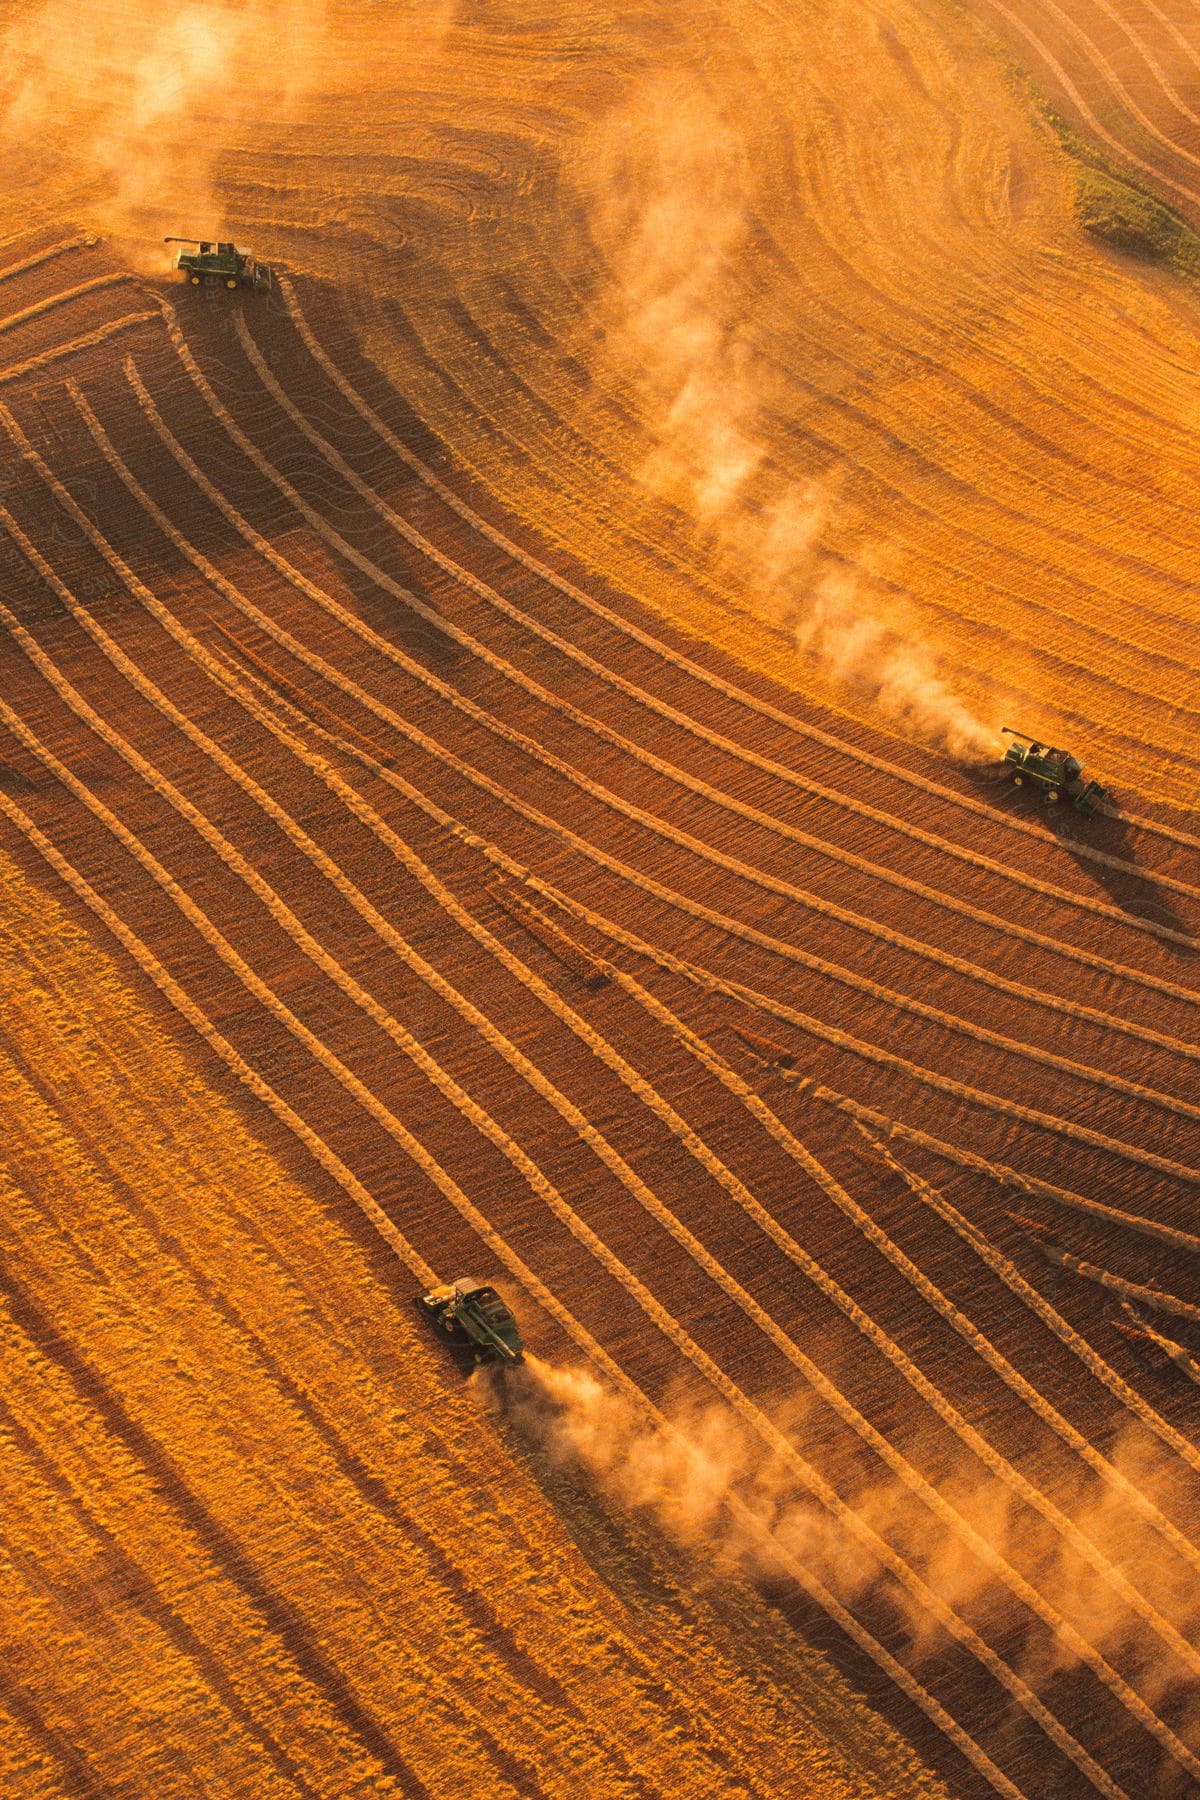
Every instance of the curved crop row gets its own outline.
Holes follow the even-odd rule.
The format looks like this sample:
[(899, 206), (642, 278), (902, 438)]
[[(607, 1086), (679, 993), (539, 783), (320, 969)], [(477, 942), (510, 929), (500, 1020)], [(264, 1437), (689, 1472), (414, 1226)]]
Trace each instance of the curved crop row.
[[(192, 460), (177, 442), (164, 429), (164, 439), (193, 479), (198, 481), (238, 527), (264, 556), (283, 572), (290, 583), (301, 587), (325, 609), (334, 612), (360, 636), (369, 636), (374, 645), (381, 646), (389, 659), (403, 666), (426, 686), (438, 692), (458, 710), (467, 711), (474, 717), (480, 710), (437, 677), (373, 632), (323, 591), (317, 588), (282, 558), (276, 550), (251, 529), (217, 492), (197, 468)], [(758, 932), (753, 928), (728, 919), (697, 902), (692, 901), (646, 876), (637, 875), (625, 865), (618, 863), (593, 845), (584, 845), (584, 841), (561, 825), (552, 822), (551, 827), (557, 836), (572, 843), (575, 848), (583, 848), (584, 853), (603, 862), (643, 888), (698, 917), (705, 917), (725, 930), (733, 930), (736, 934), (785, 956), (790, 960), (818, 969), (825, 973), (835, 973), (834, 966), (797, 948)], [(481, 720), (487, 728), (507, 741), (515, 742), (535, 756), (538, 761), (564, 773), (577, 785), (597, 794), (607, 805), (611, 805), (642, 822), (648, 822), (653, 830), (685, 844), (689, 848), (695, 848), (699, 841), (690, 839), (688, 835), (678, 831), (653, 815), (646, 815), (643, 811), (580, 775), (541, 747), (533, 744), (520, 733), (498, 721), (489, 715), (483, 714)], [(730, 858), (726, 858), (706, 845), (700, 845), (700, 852), (711, 860), (734, 868), (759, 885), (788, 893), (790, 897), (794, 890)], [(1126, 1147), (1120, 1154), (1132, 1155), (1133, 1159), (1147, 1161), (1148, 1165), (1162, 1168), (1167, 1172), (1190, 1180), (1187, 1170), (1181, 1165), (1156, 1157), (1150, 1152), (1135, 1152)], [(1053, 1128), (1102, 1146), (1114, 1141), (1090, 1131), (1090, 1128), (1059, 1121)], [(398, 717), (392, 709), (355, 689), (359, 698), (389, 724), (396, 725)], [(235, 603), (272, 635), (279, 636), (279, 629), (256, 608), (248, 608), (244, 598), (237, 597)], [(938, 1014), (937, 1009), (926, 1008), (922, 1002), (896, 997), (904, 1009), (938, 1017), (938, 1023), (947, 1023), (948, 1015)], [(1063, 1065), (1063, 1059), (1021, 1044), (1020, 1053), (1051, 1062), (1060, 1069)], [(869, 991), (878, 985), (866, 982), (865, 978), (854, 977), (845, 971), (838, 971), (835, 976)], [(1122, 1079), (1087, 1068), (1087, 1078), (1100, 1080), (1115, 1086), (1122, 1086)], [(195, 562), (198, 553), (171, 526), (174, 542)], [(1048, 1116), (1028, 1108), (1013, 1116), (1025, 1116), (1042, 1123), (1047, 1122)], [(985, 1028), (963, 1025), (959, 1026), (974, 1036), (988, 1035)], [(887, 1052), (878, 1049), (875, 1054), (885, 1060), (897, 1060), (901, 1066), (910, 1067), (903, 1059), (892, 1059)], [(992, 1099), (1005, 1110), (1011, 1110), (1018, 1103), (1002, 1101), (998, 1096)], [(1163, 1096), (1161, 1101), (1174, 1111), (1180, 1103), (1174, 1101), (1171, 1096)], [(221, 577), (222, 591), (232, 598), (235, 591)], [(943, 1083), (949, 1079), (925, 1072), (934, 1083)], [(73, 504), (60, 487), (60, 495), (70, 511)], [(90, 532), (94, 531), (89, 522), (79, 515), (83, 528)], [(398, 728), (411, 735), (411, 728), (402, 722)], [(211, 564), (202, 571), (212, 580)], [(335, 678), (339, 685), (345, 685), (344, 678)], [(968, 1091), (958, 1083), (956, 1091)], [(828, 907), (830, 903), (819, 903), (823, 907)], [(296, 640), (291, 639), (289, 649)]]

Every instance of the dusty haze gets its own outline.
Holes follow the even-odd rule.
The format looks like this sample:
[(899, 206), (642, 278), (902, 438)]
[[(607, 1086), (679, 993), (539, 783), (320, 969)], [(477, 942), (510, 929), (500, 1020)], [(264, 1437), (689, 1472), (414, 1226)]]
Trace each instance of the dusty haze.
[(867, 697), (901, 732), (967, 763), (996, 756), (998, 722), (979, 716), (956, 694), (953, 674), (915, 620), (915, 609), (872, 571), (880, 547), (867, 544), (855, 566), (829, 554), (824, 532), (837, 501), (838, 468), (831, 464), (813, 485), (796, 486), (772, 458), (772, 414), (789, 389), (789, 371), (771, 365), (755, 346), (754, 315), (763, 297), (757, 290), (755, 215), (760, 200), (753, 160), (739, 131), (697, 77), (654, 78), (597, 130), (590, 164), (592, 225), (614, 279), (608, 352), (634, 387), (660, 446), (641, 467), (643, 481), (699, 521), (754, 614), (790, 632), (800, 652), (815, 659), (834, 682)]
[[(878, 1558), (815, 1499), (798, 1490), (796, 1475), (722, 1402), (684, 1402), (668, 1408), (662, 1427), (585, 1368), (560, 1369), (530, 1357), (525, 1370), (488, 1390), (523, 1434), (556, 1462), (581, 1467), (613, 1501), (650, 1516), (678, 1542), (701, 1553), (702, 1563), (769, 1576), (788, 1575), (788, 1563), (798, 1561), (847, 1605), (859, 1600), (882, 1579), (906, 1614), (912, 1651), (918, 1658), (945, 1647), (944, 1629), (924, 1605), (892, 1584)], [(1157, 1699), (1180, 1678), (1176, 1658), (1130, 1610), (1107, 1576), (1049, 1522), (1029, 1515), (999, 1478), (975, 1465), (942, 1470), (936, 1487), (981, 1539), (1048, 1597), (1074, 1630), (1111, 1661), (1141, 1665), (1135, 1685), (1148, 1699)], [(960, 1614), (982, 1605), (1003, 1611), (1008, 1600), (997, 1576), (963, 1538), (936, 1519), (897, 1477), (882, 1472), (872, 1481), (848, 1476), (837, 1484), (840, 1499), (896, 1549), (930, 1590)], [(1095, 1482), (1080, 1467), (1076, 1492), (1056, 1497), (1069, 1519), (1107, 1562), (1130, 1577), (1159, 1613), (1192, 1642), (1200, 1625), (1200, 1599), (1191, 1585), (1173, 1584), (1117, 1483)], [(1147, 1453), (1129, 1440), (1118, 1440), (1109, 1459), (1122, 1477), (1169, 1512), (1173, 1503), (1173, 1475), (1165, 1456)], [(800, 1393), (771, 1411), (771, 1422), (805, 1454), (827, 1429), (817, 1400)], [(1072, 1644), (1060, 1638), (1022, 1671), (1035, 1688), (1076, 1659)], [(1200, 1717), (1190, 1716), (1182, 1734), (1200, 1744)]]

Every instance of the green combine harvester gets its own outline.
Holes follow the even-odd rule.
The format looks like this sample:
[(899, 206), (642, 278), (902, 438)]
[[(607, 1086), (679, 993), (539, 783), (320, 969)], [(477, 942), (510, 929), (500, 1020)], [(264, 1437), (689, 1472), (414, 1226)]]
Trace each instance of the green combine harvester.
[(1012, 780), (1017, 787), (1029, 787), (1042, 793), (1047, 803), (1057, 804), (1065, 800), (1084, 814), (1094, 814), (1110, 797), (1108, 790), (1092, 779), (1084, 779), (1082, 766), (1078, 760), (1065, 750), (1050, 747), (1005, 726), (1002, 731), (1015, 739), (1007, 749), (1004, 762), (1013, 769)]
[(437, 1286), (417, 1298), (417, 1305), (432, 1319), (439, 1334), (452, 1344), (471, 1349), (477, 1360), (493, 1361), (508, 1365), (520, 1364), (524, 1358), (524, 1349), (513, 1313), (493, 1287), (468, 1278), (460, 1278), (456, 1281)]
[(222, 286), (229, 290), (247, 289), (256, 292), (268, 292), (272, 285), (272, 272), (269, 266), (259, 263), (249, 254), (238, 250), (233, 243), (183, 239), (178, 237), (166, 237), (163, 242), (194, 246), (177, 253), (174, 266), (187, 277), (191, 285)]

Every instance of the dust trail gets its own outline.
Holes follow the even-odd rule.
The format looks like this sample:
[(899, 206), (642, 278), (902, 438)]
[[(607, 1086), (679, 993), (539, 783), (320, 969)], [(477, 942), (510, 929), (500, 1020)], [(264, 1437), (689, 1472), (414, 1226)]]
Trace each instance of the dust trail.
[[(162, 273), (171, 256), (160, 240), (169, 233), (217, 236), (233, 232), (224, 197), (227, 169), (236, 159), (293, 143), (314, 99), (335, 90), (352, 92), (369, 77), (372, 58), (361, 25), (356, 35), (338, 32), (340, 0), (38, 0), (0, 32), (0, 144), (12, 177), (35, 191), (52, 193), (73, 218), (118, 241), (131, 264), (146, 273)], [(380, 13), (374, 49), (414, 22), (435, 37), (450, 27), (454, 0), (396, 0)]]
[[(558, 1368), (529, 1355), (523, 1369), (484, 1379), (487, 1400), (547, 1460), (582, 1471), (610, 1501), (655, 1520), (679, 1544), (699, 1554), (699, 1566), (766, 1577), (785, 1575), (788, 1560), (799, 1560), (847, 1605), (860, 1600), (881, 1581), (906, 1622), (913, 1661), (945, 1647), (941, 1626), (913, 1598), (900, 1594), (869, 1550), (843, 1530), (824, 1508), (796, 1488), (795, 1477), (730, 1408), (717, 1401), (668, 1406), (665, 1426), (584, 1368)], [(962, 1466), (946, 1466), (935, 1477), (937, 1486), (982, 1538), (1051, 1600), (1072, 1627), (1124, 1671), (1151, 1702), (1170, 1691), (1187, 1716), (1176, 1728), (1187, 1742), (1200, 1740), (1200, 1703), (1169, 1648), (1126, 1610), (1119, 1595), (1083, 1555), (1043, 1520), (1024, 1511), (1006, 1486), (962, 1452)], [(929, 1588), (957, 1610), (998, 1620), (1011, 1602), (997, 1577), (957, 1533), (945, 1530), (895, 1477), (844, 1472), (836, 1484), (843, 1500), (901, 1553)], [(1082, 1534), (1140, 1587), (1160, 1613), (1191, 1638), (1200, 1624), (1200, 1598), (1184, 1574), (1170, 1571), (1116, 1490), (1079, 1471), (1076, 1492), (1055, 1495)], [(1128, 1479), (1170, 1509), (1181, 1503), (1173, 1471), (1140, 1439), (1116, 1445), (1113, 1456)], [(812, 1445), (826, 1435), (819, 1404), (805, 1395), (775, 1409), (774, 1422), (794, 1443)], [(1027, 1653), (1025, 1673), (1040, 1686), (1074, 1661), (1070, 1644), (1040, 1639)]]
[(817, 661), (829, 679), (864, 696), (899, 730), (966, 763), (992, 759), (998, 752), (998, 721), (980, 718), (955, 691), (954, 676), (922, 634), (914, 607), (878, 569), (884, 548), (867, 542), (832, 550), (842, 476), (833, 466), (805, 486), (783, 476), (771, 450), (796, 396), (789, 392), (789, 371), (774, 366), (760, 346), (758, 321), (775, 302), (753, 219), (770, 208), (741, 131), (698, 79), (656, 77), (598, 130), (589, 146), (586, 176), (591, 224), (615, 281), (606, 344), (620, 375), (637, 389), (658, 443), (640, 471), (645, 484), (692, 516), (709, 537), (716, 557), (755, 613), (792, 633), (799, 651)]

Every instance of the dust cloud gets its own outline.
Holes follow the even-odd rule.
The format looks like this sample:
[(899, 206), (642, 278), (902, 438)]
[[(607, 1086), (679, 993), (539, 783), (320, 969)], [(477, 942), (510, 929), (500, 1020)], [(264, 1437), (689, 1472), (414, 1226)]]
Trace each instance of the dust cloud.
[(783, 471), (771, 450), (795, 404), (794, 384), (779, 358), (779, 296), (755, 219), (771, 210), (742, 136), (698, 78), (654, 78), (598, 129), (588, 147), (586, 183), (590, 223), (613, 279), (606, 343), (614, 362), (635, 390), (658, 445), (640, 471), (646, 485), (684, 511), (708, 532), (726, 573), (756, 615), (791, 634), (800, 652), (816, 661), (830, 680), (864, 697), (901, 732), (968, 764), (997, 756), (999, 723), (979, 718), (955, 692), (953, 677), (922, 633), (913, 604), (879, 572), (880, 545), (858, 544), (851, 559), (831, 547), (842, 481), (837, 467), (825, 468), (811, 484), (797, 483)]
[[(799, 1486), (794, 1472), (730, 1407), (720, 1402), (670, 1405), (663, 1424), (584, 1368), (558, 1368), (530, 1355), (523, 1369), (484, 1379), (487, 1400), (549, 1462), (581, 1471), (609, 1501), (650, 1518), (710, 1568), (778, 1579), (797, 1561), (848, 1606), (885, 1580), (890, 1600), (901, 1608), (914, 1662), (945, 1647), (944, 1629), (925, 1602), (900, 1590), (868, 1546)], [(1170, 1648), (1154, 1636), (1092, 1561), (1042, 1517), (1030, 1514), (995, 1475), (974, 1465), (940, 1470), (935, 1485), (986, 1544), (1031, 1581), (1075, 1630), (1118, 1667), (1136, 1669), (1135, 1685), (1152, 1703), (1186, 1677)], [(1003, 1615), (1008, 1599), (998, 1576), (960, 1534), (941, 1523), (894, 1475), (872, 1480), (844, 1475), (835, 1482), (840, 1499), (904, 1557), (928, 1588), (956, 1611), (992, 1618)], [(1174, 1569), (1131, 1512), (1118, 1486), (1097, 1482), (1080, 1470), (1078, 1492), (1055, 1491), (1057, 1502), (1079, 1532), (1191, 1643), (1200, 1625), (1200, 1594), (1190, 1573)], [(1169, 1513), (1179, 1504), (1176, 1472), (1143, 1444), (1119, 1439), (1110, 1456), (1122, 1475)], [(771, 1421), (802, 1453), (824, 1437), (819, 1403), (804, 1395), (772, 1412)], [(1040, 1635), (1021, 1672), (1035, 1687), (1075, 1661), (1072, 1644)], [(1200, 1738), (1200, 1717), (1192, 1716), (1180, 1732), (1192, 1742)]]
[[(224, 199), (222, 173), (229, 160), (287, 149), (317, 96), (354, 92), (370, 75), (372, 52), (403, 27), (436, 38), (453, 20), (454, 0), (400, 0), (379, 11), (375, 36), (359, 31), (351, 37), (338, 30), (340, 0), (110, 0), (42, 0), (22, 10), (0, 34), (0, 144), (10, 171), (40, 196), (55, 195), (57, 212), (117, 242), (132, 267), (151, 275), (168, 268), (172, 251), (161, 242), (166, 234), (236, 235)], [(274, 172), (271, 177), (271, 206), (290, 207)]]

